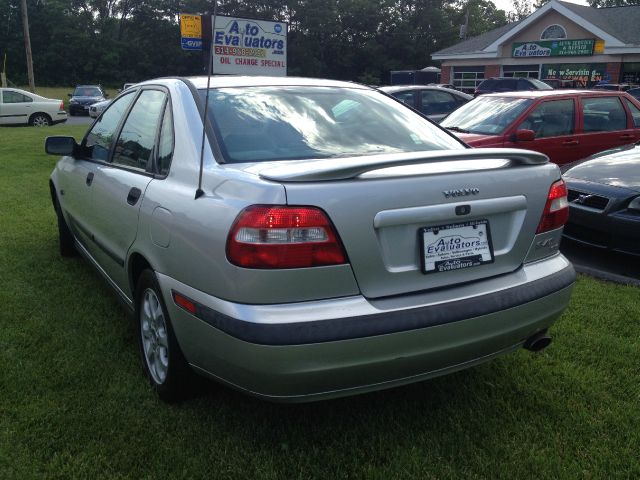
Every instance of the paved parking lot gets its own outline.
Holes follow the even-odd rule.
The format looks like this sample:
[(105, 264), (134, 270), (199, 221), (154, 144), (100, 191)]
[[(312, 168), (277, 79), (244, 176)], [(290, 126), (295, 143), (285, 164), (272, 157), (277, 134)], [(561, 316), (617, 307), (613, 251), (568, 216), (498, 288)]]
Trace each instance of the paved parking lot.
[(68, 116), (68, 119), (66, 123), (68, 125), (90, 125), (93, 121), (94, 119), (89, 116)]

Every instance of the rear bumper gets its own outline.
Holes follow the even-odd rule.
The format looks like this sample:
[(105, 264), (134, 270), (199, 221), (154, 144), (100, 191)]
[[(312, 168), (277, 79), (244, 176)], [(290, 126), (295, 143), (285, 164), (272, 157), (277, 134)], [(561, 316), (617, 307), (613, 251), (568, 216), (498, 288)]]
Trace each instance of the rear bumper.
[[(201, 372), (255, 395), (279, 401), (308, 401), (369, 391), (414, 382), (471, 366), (518, 347), (531, 335), (550, 326), (567, 306), (575, 277), (573, 267), (561, 254), (549, 259), (527, 265), (511, 274), (445, 290), (372, 301), (359, 296), (338, 299), (283, 305), (241, 305), (223, 301), (204, 294), (163, 275), (158, 276), (180, 345), (188, 361)], [(172, 291), (176, 291), (198, 302), (198, 318), (177, 307), (172, 300)]]

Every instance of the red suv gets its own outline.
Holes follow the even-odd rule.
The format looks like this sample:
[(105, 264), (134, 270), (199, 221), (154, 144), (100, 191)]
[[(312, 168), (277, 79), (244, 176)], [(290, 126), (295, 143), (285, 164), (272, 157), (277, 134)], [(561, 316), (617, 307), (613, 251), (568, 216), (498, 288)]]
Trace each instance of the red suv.
[(443, 120), (440, 125), (453, 132), (471, 147), (503, 147), (528, 149), (544, 153), (556, 164), (564, 164), (587, 157), (595, 153), (640, 140), (640, 102), (624, 92), (610, 91), (590, 91), (553, 90), (547, 91), (515, 92), (483, 95), (464, 105)]

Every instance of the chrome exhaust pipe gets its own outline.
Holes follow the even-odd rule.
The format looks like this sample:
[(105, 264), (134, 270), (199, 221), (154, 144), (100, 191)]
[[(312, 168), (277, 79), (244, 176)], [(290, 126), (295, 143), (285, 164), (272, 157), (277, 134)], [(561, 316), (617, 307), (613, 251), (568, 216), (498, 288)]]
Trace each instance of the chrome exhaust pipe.
[(532, 352), (539, 352), (550, 345), (552, 341), (551, 337), (546, 335), (546, 330), (537, 333), (527, 339), (522, 347)]

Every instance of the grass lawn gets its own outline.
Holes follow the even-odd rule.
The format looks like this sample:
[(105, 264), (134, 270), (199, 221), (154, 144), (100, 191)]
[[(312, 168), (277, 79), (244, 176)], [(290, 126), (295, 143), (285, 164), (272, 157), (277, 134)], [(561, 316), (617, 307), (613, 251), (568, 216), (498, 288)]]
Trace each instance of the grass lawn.
[(601, 282), (580, 276), (569, 308), (551, 332), (555, 342), (541, 355), (520, 351), (472, 369), (407, 387), (328, 402), (293, 406), (269, 404), (214, 385), (197, 398), (174, 407), (161, 403), (148, 388), (139, 363), (132, 326), (110, 290), (84, 260), (59, 258), (55, 219), (49, 196), (48, 178), (57, 158), (43, 154), (43, 138), (51, 134), (70, 134), (80, 138), (86, 127), (59, 126), (46, 129), (0, 127), (0, 269), (2, 309), (0, 315), (0, 476), (1, 480), (41, 478), (149, 478), (265, 479), (526, 478), (640, 478), (640, 289)]

